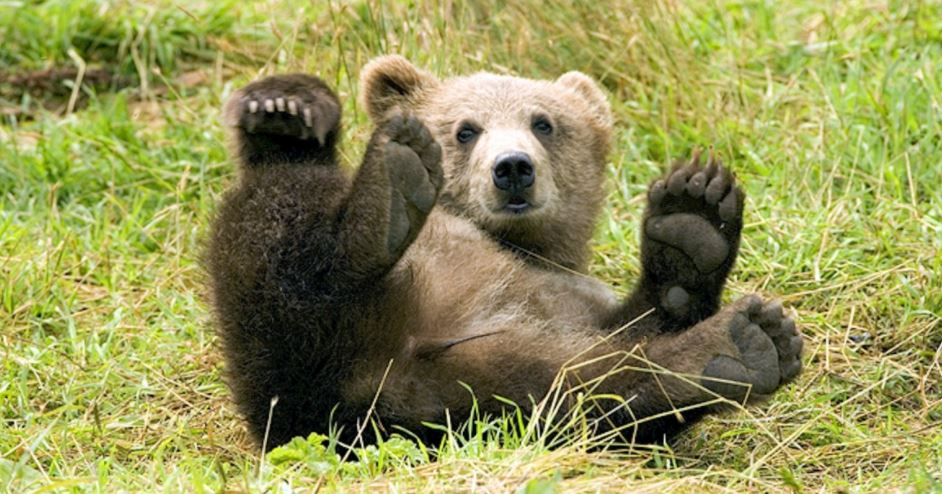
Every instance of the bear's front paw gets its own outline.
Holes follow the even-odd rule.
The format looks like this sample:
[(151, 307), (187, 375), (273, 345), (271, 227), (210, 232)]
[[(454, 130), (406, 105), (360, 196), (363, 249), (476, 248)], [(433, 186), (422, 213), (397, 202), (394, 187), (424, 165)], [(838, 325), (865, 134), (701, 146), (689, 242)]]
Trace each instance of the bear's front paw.
[(338, 101), (331, 90), (319, 79), (313, 76), (302, 74), (288, 74), (271, 76), (248, 85), (235, 93), (226, 105), (225, 116), (227, 124), (238, 128), (248, 134), (264, 134), (306, 140), (314, 139), (321, 146), (325, 145), (327, 136), (338, 128), (341, 113)]
[(750, 296), (738, 301), (731, 309), (731, 317), (720, 317), (716, 324), (709, 321), (702, 323), (708, 325), (715, 324), (720, 327), (707, 328), (707, 332), (714, 332), (720, 338), (728, 338), (737, 351), (732, 354), (715, 355), (707, 364), (702, 373), (701, 383), (707, 389), (726, 398), (740, 401), (747, 398), (761, 398), (770, 394), (783, 384), (793, 379), (801, 369), (802, 338), (792, 318), (784, 315), (781, 303), (776, 301), (763, 303), (759, 296)]
[(649, 288), (655, 291), (654, 297), (669, 315), (686, 324), (691, 324), (710, 315), (715, 311), (720, 291), (736, 256), (742, 224), (744, 193), (736, 186), (734, 176), (717, 160), (710, 158), (705, 166), (701, 166), (698, 154), (689, 164), (676, 167), (666, 178), (655, 181), (648, 191), (649, 201), (644, 220), (642, 243), (642, 259), (644, 272)]
[(387, 245), (391, 255), (401, 252), (410, 239), (414, 237), (434, 205), (443, 182), (443, 174), (441, 165), (442, 153), (440, 145), (436, 142), (426, 126), (416, 116), (397, 114), (388, 120), (381, 130), (388, 139), (383, 148), (383, 155), (392, 191), (391, 195), (389, 233), (387, 240)]

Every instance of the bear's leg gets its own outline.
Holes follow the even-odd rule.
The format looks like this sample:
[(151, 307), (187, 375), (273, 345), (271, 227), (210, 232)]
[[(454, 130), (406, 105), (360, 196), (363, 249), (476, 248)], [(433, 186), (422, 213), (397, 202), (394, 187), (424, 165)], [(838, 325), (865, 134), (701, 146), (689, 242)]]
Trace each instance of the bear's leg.
[[(311, 380), (312, 369), (323, 370), (325, 364), (316, 351), (346, 346), (337, 329), (343, 325), (336, 312), (345, 308), (342, 303), (332, 308), (330, 287), (322, 281), (331, 273), (337, 250), (336, 218), (351, 182), (335, 160), (335, 146), (339, 137), (340, 105), (334, 93), (320, 80), (307, 75), (278, 75), (253, 82), (232, 95), (224, 109), (225, 121), (233, 133), (233, 149), (240, 166), (240, 180), (224, 195), (212, 224), (205, 260), (212, 282), (212, 302), (226, 360), (227, 379), (236, 404), (258, 442), (264, 437), (272, 400), (279, 399), (272, 416), (269, 444), (278, 444), (322, 425), (316, 413), (330, 414), (329, 406), (319, 410), (315, 395), (339, 401), (336, 392)], [(310, 316), (319, 310), (323, 317)]]
[(642, 277), (637, 287), (615, 322), (622, 324), (653, 307), (660, 331), (670, 331), (686, 328), (717, 312), (723, 287), (737, 255), (742, 227), (744, 194), (728, 169), (711, 156), (703, 166), (698, 155), (686, 165), (677, 165), (669, 175), (652, 183), (648, 195), (649, 202), (644, 216), (641, 245)]
[(661, 334), (643, 345), (643, 352), (646, 360), (675, 374), (649, 374), (628, 385), (628, 391), (617, 389), (628, 401), (629, 414), (622, 414), (623, 422), (641, 421), (626, 434), (640, 442), (657, 441), (687, 427), (707, 413), (721, 410), (728, 407), (720, 398), (743, 404), (756, 402), (766, 399), (781, 386), (795, 378), (800, 371), (803, 341), (792, 318), (784, 315), (780, 301), (764, 302), (759, 296), (752, 295), (740, 299), (685, 331)]
[(335, 161), (340, 116), (338, 99), (322, 81), (306, 75), (273, 76), (251, 84), (234, 94), (225, 107), (226, 122), (233, 128), (241, 174), (238, 184), (226, 193), (214, 218), (205, 260), (212, 279), (212, 300), (226, 358), (228, 379), (236, 403), (255, 439), (262, 442), (271, 411), (269, 445), (284, 443), (293, 436), (326, 429), (328, 416), (355, 412), (332, 408), (342, 401), (338, 385), (357, 349), (356, 332), (369, 300), (377, 298), (375, 279), (391, 266), (418, 231), (441, 183), (440, 150), (423, 125), (411, 117), (395, 117), (377, 130), (354, 182)]
[[(420, 431), (422, 422), (442, 420), (445, 406), (453, 420), (466, 416), (475, 405), (481, 412), (499, 415), (506, 407), (506, 398), (529, 410), (531, 403), (545, 399), (555, 405), (543, 404), (544, 419), (555, 409), (555, 420), (565, 420), (565, 410), (578, 403), (588, 408), (600, 431), (615, 431), (623, 437), (639, 443), (657, 442), (689, 425), (708, 412), (721, 410), (728, 401), (751, 402), (763, 399), (799, 373), (802, 340), (792, 319), (784, 315), (778, 302), (765, 303), (757, 296), (749, 296), (735, 302), (715, 315), (685, 331), (658, 334), (646, 340), (605, 339), (595, 330), (560, 329), (547, 339), (545, 326), (518, 326), (490, 332), (454, 345), (440, 352), (396, 361), (379, 396), (380, 419), (386, 416), (386, 426), (400, 425)], [(462, 383), (469, 385), (476, 398), (474, 402)]]

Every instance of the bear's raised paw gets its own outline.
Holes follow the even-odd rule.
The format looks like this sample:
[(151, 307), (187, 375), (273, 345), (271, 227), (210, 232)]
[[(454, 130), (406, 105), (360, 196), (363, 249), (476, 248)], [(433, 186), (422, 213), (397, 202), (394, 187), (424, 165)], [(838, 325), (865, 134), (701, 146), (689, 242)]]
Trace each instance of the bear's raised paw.
[(387, 246), (391, 254), (395, 255), (403, 250), (407, 240), (415, 235), (434, 205), (443, 180), (441, 161), (442, 154), (440, 145), (436, 142), (424, 124), (414, 116), (398, 114), (394, 116), (385, 123), (381, 131), (387, 136), (388, 140), (383, 147), (383, 156), (387, 169), (392, 190), (391, 196), (389, 234), (387, 238)]
[(671, 173), (651, 185), (648, 192), (648, 204), (643, 225), (642, 246), (642, 262), (648, 288), (661, 309), (681, 327), (692, 324), (713, 314), (718, 306), (718, 300), (722, 287), (735, 259), (742, 225), (744, 195), (729, 170), (711, 156), (703, 166), (697, 154), (689, 163), (676, 166)]
[(415, 116), (397, 113), (381, 123), (372, 136), (366, 155), (349, 194), (342, 231), (344, 249), (354, 267), (353, 271), (361, 273), (379, 273), (389, 269), (401, 256), (418, 235), (435, 203), (443, 183), (442, 149), (425, 125)]
[(226, 123), (248, 134), (277, 136), (305, 141), (314, 140), (320, 146), (327, 144), (327, 136), (338, 129), (341, 114), (339, 103), (331, 90), (319, 79), (313, 76), (302, 74), (275, 75), (254, 82), (239, 90), (227, 103), (225, 111)]
[(734, 235), (738, 235), (738, 226), (742, 220), (743, 195), (729, 170), (718, 161), (711, 158), (705, 167), (701, 167), (698, 155), (689, 165), (677, 167), (666, 179), (656, 181), (650, 188), (648, 210), (645, 223), (645, 235), (652, 239), (678, 249), (688, 256), (700, 273), (707, 274), (717, 269), (729, 256)]

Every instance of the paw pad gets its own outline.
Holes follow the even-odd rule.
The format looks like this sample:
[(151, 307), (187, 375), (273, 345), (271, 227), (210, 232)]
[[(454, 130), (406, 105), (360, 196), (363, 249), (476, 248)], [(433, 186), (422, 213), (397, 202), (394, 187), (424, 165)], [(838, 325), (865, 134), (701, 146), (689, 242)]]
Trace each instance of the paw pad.
[(677, 213), (666, 216), (651, 217), (645, 224), (645, 234), (652, 239), (679, 249), (691, 259), (700, 273), (710, 273), (722, 264), (728, 257), (730, 245), (718, 230), (698, 215), (686, 213)]

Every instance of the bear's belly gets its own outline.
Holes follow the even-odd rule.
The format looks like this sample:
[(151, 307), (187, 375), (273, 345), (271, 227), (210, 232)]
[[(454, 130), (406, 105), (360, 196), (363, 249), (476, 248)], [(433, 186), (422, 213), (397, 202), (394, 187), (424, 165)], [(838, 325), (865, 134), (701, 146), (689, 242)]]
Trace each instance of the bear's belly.
[[(531, 340), (534, 331), (552, 341), (554, 332), (576, 331), (586, 335), (586, 329), (594, 329), (617, 308), (617, 299), (609, 287), (589, 276), (561, 271), (550, 271), (529, 264), (502, 247), (468, 221), (451, 215), (436, 208), (430, 215), (420, 235), (385, 279), (381, 293), (386, 294), (384, 300), (374, 302), (368, 312), (361, 315), (361, 335), (369, 335), (350, 374), (354, 377), (342, 385), (344, 398), (355, 403), (369, 402), (384, 381), (389, 386), (418, 386), (422, 383), (409, 377), (417, 362), (427, 362), (474, 348), (476, 339), (491, 336), (511, 337), (519, 333), (521, 342)], [(437, 404), (425, 412), (431, 417), (440, 410)]]

